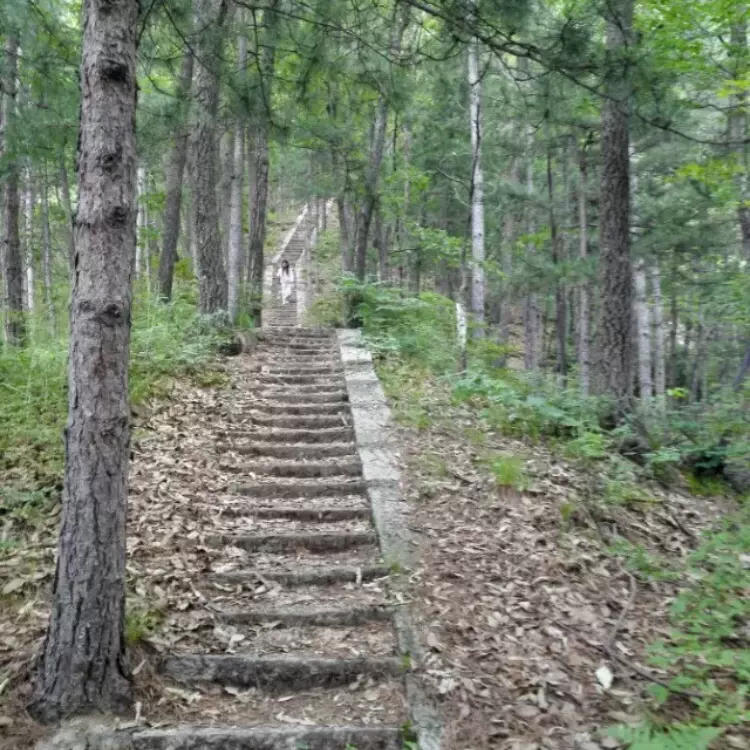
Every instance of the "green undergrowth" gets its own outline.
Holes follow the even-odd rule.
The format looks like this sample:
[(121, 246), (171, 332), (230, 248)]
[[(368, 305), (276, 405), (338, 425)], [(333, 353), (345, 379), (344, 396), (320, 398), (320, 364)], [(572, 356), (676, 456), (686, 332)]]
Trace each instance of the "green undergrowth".
[[(524, 490), (527, 480), (522, 456), (487, 454), (487, 434), (510, 436), (531, 446), (539, 442), (589, 473), (596, 491), (585, 501), (645, 514), (663, 502), (654, 488), (678, 482), (708, 503), (713, 496), (729, 493), (726, 470), (750, 457), (750, 413), (741, 394), (718, 393), (702, 404), (687, 404), (681, 391), (675, 389), (663, 403), (645, 404), (627, 423), (614, 427), (608, 418), (612, 411), (605, 399), (581, 396), (574, 374), (565, 388), (553, 376), (512, 371), (501, 366), (509, 350), (490, 340), (470, 345), (467, 368), (459, 373), (453, 302), (431, 292), (412, 297), (397, 290), (345, 280), (316, 304), (315, 314), (328, 325), (355, 325), (363, 330), (397, 421), (412, 428), (451, 427), (442, 407), (447, 401), (473, 415), (473, 426), (463, 430), (499, 486)], [(702, 537), (695, 551), (683, 559), (661, 557), (621, 538), (610, 549), (641, 582), (677, 584), (679, 592), (670, 609), (671, 633), (649, 650), (650, 665), (671, 676), (650, 687), (651, 698), (640, 727), (615, 727), (610, 732), (633, 750), (673, 750), (714, 746), (711, 741), (748, 725), (748, 691), (750, 672), (750, 504), (740, 504), (740, 510)], [(421, 468), (425, 475), (438, 479), (447, 472), (445, 459), (426, 453)], [(577, 508), (571, 501), (561, 508), (561, 530), (568, 528)]]
[[(24, 349), (0, 349), (0, 506), (0, 517), (11, 513), (23, 520), (23, 514), (32, 515), (50, 500), (58, 498), (61, 489), (64, 453), (63, 432), (67, 416), (67, 371), (68, 344), (66, 335), (53, 336), (43, 335), (44, 321), (36, 321), (36, 335)], [(226, 334), (210, 321), (196, 317), (194, 295), (187, 287), (169, 305), (157, 304), (142, 294), (137, 296), (133, 313), (129, 380), (131, 403), (136, 407), (151, 398), (165, 394), (170, 379), (180, 376), (192, 376), (200, 384), (220, 383), (211, 367), (212, 358)]]

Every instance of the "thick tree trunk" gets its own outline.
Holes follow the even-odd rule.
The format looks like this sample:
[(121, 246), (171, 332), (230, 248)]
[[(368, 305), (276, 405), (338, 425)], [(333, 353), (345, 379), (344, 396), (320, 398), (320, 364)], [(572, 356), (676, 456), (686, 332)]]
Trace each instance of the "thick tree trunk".
[(66, 219), (65, 226), (67, 241), (67, 251), (69, 267), (69, 273), (71, 281), (73, 281), (75, 269), (74, 265), (75, 257), (74, 225), (75, 219), (72, 206), (72, 202), (67, 170), (65, 163), (64, 155), (61, 155), (60, 162), (60, 184), (63, 208), (65, 212)]
[(345, 198), (339, 195), (336, 200), (340, 229), (340, 240), (341, 266), (342, 274), (346, 274), (350, 273), (352, 269), (351, 256), (351, 239), (353, 234), (353, 230), (350, 213), (347, 209)]
[[(479, 42), (474, 38), (469, 42), (468, 61), (468, 80), (470, 100), (469, 108), (472, 156), (471, 183), (471, 227), (472, 249), (471, 306), (471, 313), (475, 324), (472, 330), (472, 336), (476, 338), (484, 337), (484, 313), (485, 279), (484, 270), (485, 248), (484, 191), (482, 165), (481, 161), (483, 126), (482, 111), (482, 89), (479, 71)], [(476, 0), (472, 1), (472, 8), (476, 7)]]
[(640, 399), (650, 399), (653, 394), (652, 374), (651, 337), (651, 325), (647, 289), (646, 267), (643, 259), (638, 259), (634, 266), (635, 316), (637, 331), (638, 372)]
[[(584, 278), (580, 284), (578, 291), (578, 355), (579, 373), (581, 393), (585, 398), (590, 392), (590, 306), (588, 281)], [(585, 263), (588, 257), (588, 158), (585, 149), (581, 148), (579, 152), (579, 180), (578, 203), (579, 239), (579, 257)]]
[[(379, 200), (379, 180), (384, 151), (386, 130), (388, 115), (388, 97), (382, 93), (376, 107), (372, 131), (369, 159), (365, 174), (364, 185), (364, 194), (358, 219), (355, 247), (355, 274), (360, 281), (364, 281), (366, 274), (366, 267), (369, 233), (373, 215)], [(401, 7), (397, 4), (394, 9), (393, 29), (389, 47), (389, 57), (394, 58), (400, 54), (402, 39), (409, 19), (408, 4)]]
[(243, 204), (244, 148), (244, 129), (239, 121), (235, 124), (234, 143), (234, 165), (232, 177), (230, 215), (229, 238), (228, 287), (228, 311), (231, 322), (235, 323), (239, 310), (239, 295), (244, 253), (242, 212)]
[(269, 173), (269, 149), (267, 128), (265, 123), (258, 127), (255, 140), (255, 192), (252, 203), (253, 204), (249, 246), (249, 269), (250, 307), (256, 326), (260, 326), (261, 320), (263, 298), (264, 248), (265, 242)]
[(665, 338), (663, 315), (663, 307), (659, 263), (655, 260), (651, 268), (652, 301), (651, 318), (653, 325), (654, 361), (654, 394), (662, 403), (666, 392)]
[(117, 711), (128, 707), (132, 697), (126, 664), (124, 634), (127, 484), (129, 447), (128, 358), (131, 315), (131, 275), (135, 241), (136, 194), (135, 114), (136, 94), (136, 35), (139, 3), (135, 0), (85, 0), (84, 7), (83, 58), (81, 68), (82, 99), (78, 167), (78, 210), (76, 220), (76, 271), (70, 311), (69, 412), (66, 434), (66, 460), (62, 513), (50, 623), (39, 666), (37, 687), (32, 707), (34, 715), (49, 722), (82, 711)]
[(180, 233), (180, 226), (183, 177), (187, 160), (189, 135), (188, 119), (189, 98), (193, 73), (193, 52), (188, 49), (183, 58), (176, 94), (179, 106), (177, 129), (170, 155), (166, 179), (166, 193), (163, 220), (163, 242), (159, 267), (159, 296), (164, 300), (171, 300), (175, 264), (177, 260), (177, 246)]
[(263, 14), (264, 28), (264, 44), (259, 54), (261, 100), (259, 103), (260, 111), (256, 125), (253, 174), (255, 178), (255, 192), (252, 198), (252, 214), (250, 227), (248, 277), (250, 294), (250, 309), (256, 326), (260, 326), (263, 302), (264, 250), (266, 232), (269, 174), (270, 169), (269, 154), (269, 143), (271, 116), (271, 102), (275, 64), (275, 43), (279, 20), (278, 8), (281, 0), (273, 0)]
[(616, 0), (607, 7), (607, 49), (610, 62), (607, 73), (607, 96), (602, 107), (602, 153), (603, 163), (601, 179), (600, 254), (599, 288), (601, 297), (601, 308), (597, 339), (598, 389), (614, 400), (617, 418), (621, 419), (631, 406), (632, 374), (632, 316), (633, 302), (630, 248), (629, 121), (631, 91), (624, 56), (630, 43), (634, 0)]
[(19, 226), (20, 203), (19, 196), (19, 169), (17, 160), (8, 150), (11, 129), (14, 127), (15, 105), (17, 86), (18, 43), (14, 36), (9, 36), (6, 41), (5, 48), (6, 77), (4, 83), (3, 110), (3, 132), (0, 141), (6, 161), (3, 185), (2, 257), (4, 261), (4, 272), (6, 309), (5, 332), (7, 342), (12, 345), (23, 345), (26, 337), (26, 325), (24, 309), (24, 278)]
[(47, 310), (51, 334), (54, 335), (56, 331), (56, 313), (53, 292), (52, 269), (52, 254), (49, 211), (49, 204), (48, 193), (49, 189), (47, 169), (46, 163), (44, 167), (41, 195), (42, 221), (42, 249), (45, 302)]
[(219, 226), (219, 209), (217, 203), (218, 159), (217, 128), (219, 98), (221, 47), (229, 0), (195, 0), (195, 28), (204, 30), (196, 37), (195, 48), (197, 68), (195, 78), (195, 110), (193, 135), (194, 153), (194, 170), (193, 183), (194, 191), (195, 235), (197, 250), (197, 267), (199, 287), (199, 311), (208, 314), (227, 309), (227, 282)]

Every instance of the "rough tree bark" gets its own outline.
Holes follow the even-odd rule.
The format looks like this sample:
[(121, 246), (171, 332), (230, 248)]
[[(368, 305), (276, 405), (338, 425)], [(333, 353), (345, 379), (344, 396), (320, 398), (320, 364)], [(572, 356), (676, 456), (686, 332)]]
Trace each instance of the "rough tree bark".
[[(585, 277), (581, 282), (578, 289), (578, 356), (580, 387), (583, 396), (588, 396), (590, 392), (590, 311), (589, 286)], [(585, 263), (588, 257), (588, 156), (585, 148), (580, 148), (579, 153), (579, 179), (578, 202), (579, 238), (579, 257)]]
[[(484, 333), (484, 314), (485, 280), (484, 268), (485, 252), (484, 189), (481, 158), (483, 126), (482, 105), (482, 87), (479, 69), (479, 42), (475, 37), (469, 41), (468, 60), (468, 79), (470, 102), (469, 108), (472, 157), (471, 182), (471, 226), (472, 248), (471, 303), (470, 308), (475, 325), (472, 330), (472, 337), (481, 338)], [(472, 0), (472, 10), (476, 9), (476, 0)]]
[(620, 419), (631, 409), (632, 373), (632, 316), (633, 302), (630, 245), (629, 127), (631, 94), (627, 57), (631, 36), (634, 0), (615, 0), (607, 6), (607, 49), (609, 61), (606, 85), (607, 96), (602, 105), (602, 155), (600, 235), (600, 262), (599, 285), (601, 304), (597, 343), (597, 385), (600, 391), (614, 399), (616, 419)]
[(194, 124), (193, 129), (194, 163), (193, 185), (194, 189), (195, 237), (197, 256), (197, 271), (199, 286), (199, 311), (208, 314), (227, 309), (227, 281), (219, 229), (219, 209), (217, 203), (217, 173), (218, 147), (216, 133), (218, 114), (220, 79), (218, 71), (221, 57), (221, 44), (229, 8), (229, 0), (196, 0), (194, 4), (195, 28), (203, 30), (197, 36), (195, 44), (196, 59)]
[(266, 233), (269, 172), (269, 142), (271, 115), (270, 111), (275, 61), (275, 39), (279, 18), (278, 10), (281, 0), (273, 0), (263, 14), (264, 30), (264, 44), (259, 54), (260, 84), (261, 95), (260, 108), (255, 125), (253, 174), (255, 179), (254, 185), (255, 191), (252, 197), (252, 214), (250, 228), (248, 273), (248, 284), (250, 292), (250, 310), (257, 327), (261, 324), (263, 298), (264, 248)]
[(180, 226), (183, 177), (187, 160), (189, 133), (188, 119), (189, 99), (193, 73), (193, 53), (189, 49), (183, 57), (180, 74), (177, 85), (176, 96), (178, 103), (177, 123), (175, 137), (169, 158), (166, 181), (166, 194), (163, 218), (163, 242), (159, 267), (158, 285), (160, 297), (167, 301), (171, 299), (175, 264), (177, 260), (177, 245), (180, 233)]
[(143, 272), (144, 265), (144, 261), (147, 257), (148, 253), (146, 241), (147, 227), (147, 221), (145, 200), (146, 186), (146, 175), (144, 167), (138, 167), (137, 172), (137, 192), (138, 196), (137, 213), (137, 229), (135, 255), (134, 266), (135, 277), (140, 278)]
[[(389, 100), (386, 93), (382, 92), (376, 106), (375, 117), (373, 124), (369, 158), (364, 180), (364, 193), (358, 219), (355, 247), (355, 274), (360, 281), (364, 281), (366, 273), (367, 250), (370, 228), (373, 216), (379, 197), (379, 180), (384, 151)], [(399, 56), (403, 37), (408, 22), (409, 14), (408, 5), (395, 5), (393, 25), (389, 48), (389, 58), (393, 59)]]
[(70, 313), (69, 399), (63, 503), (50, 623), (39, 664), (32, 712), (42, 720), (53, 721), (77, 712), (123, 710), (131, 702), (131, 688), (126, 666), (124, 634), (127, 484), (129, 449), (128, 358), (131, 315), (131, 277), (135, 240), (136, 196), (136, 163), (135, 140), (137, 0), (84, 0), (83, 55), (80, 74), (82, 99), (79, 141), (75, 274)]
[(7, 342), (12, 345), (23, 345), (26, 337), (26, 324), (24, 312), (24, 297), (23, 260), (21, 250), (19, 226), (20, 203), (19, 198), (19, 167), (16, 159), (8, 155), (10, 132), (14, 122), (17, 87), (18, 41), (12, 35), (7, 38), (5, 46), (6, 74), (4, 83), (3, 110), (3, 132), (0, 141), (6, 161), (3, 189), (2, 254), (4, 261), (5, 295), (6, 307), (5, 333)]
[(233, 131), (230, 129), (223, 132), (219, 140), (220, 152), (217, 189), (218, 193), (217, 198), (220, 218), (219, 225), (221, 237), (222, 251), (225, 266), (228, 270), (231, 229), (230, 225), (231, 219), (231, 200), (232, 182), (234, 171), (234, 148), (235, 140)]

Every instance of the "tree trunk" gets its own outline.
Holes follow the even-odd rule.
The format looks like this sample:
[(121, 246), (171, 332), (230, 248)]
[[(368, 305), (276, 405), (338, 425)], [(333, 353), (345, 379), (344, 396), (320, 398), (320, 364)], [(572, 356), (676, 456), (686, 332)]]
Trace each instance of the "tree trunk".
[[(472, 38), (469, 43), (468, 60), (468, 81), (470, 96), (470, 104), (469, 108), (472, 156), (471, 183), (471, 227), (472, 249), (471, 306), (471, 312), (475, 324), (472, 330), (472, 337), (483, 338), (485, 283), (484, 268), (485, 248), (484, 189), (481, 159), (483, 127), (482, 108), (482, 87), (479, 72), (479, 44), (477, 38)], [(472, 0), (472, 13), (476, 8), (476, 0)]]
[(242, 276), (243, 256), (243, 225), (242, 218), (243, 196), (244, 158), (244, 130), (239, 120), (235, 125), (234, 142), (234, 161), (231, 188), (230, 223), (229, 232), (228, 293), (228, 311), (231, 323), (236, 322), (239, 309), (240, 280)]
[(137, 234), (134, 266), (135, 278), (140, 278), (143, 272), (144, 267), (148, 252), (146, 243), (147, 227), (147, 222), (145, 198), (146, 188), (146, 175), (144, 167), (138, 167), (137, 172), (137, 185), (138, 197), (137, 220)]
[[(590, 392), (590, 306), (588, 281), (585, 277), (580, 284), (578, 291), (578, 358), (581, 394), (586, 398)], [(579, 179), (578, 202), (579, 237), (579, 257), (585, 263), (588, 258), (588, 170), (587, 153), (583, 147), (579, 152)]]
[(180, 233), (180, 226), (183, 178), (188, 152), (189, 130), (187, 119), (189, 104), (189, 98), (193, 73), (193, 52), (189, 50), (184, 54), (176, 92), (179, 108), (176, 134), (171, 151), (167, 170), (165, 206), (163, 217), (163, 242), (159, 267), (159, 296), (166, 301), (171, 300), (175, 264), (177, 260), (177, 246)]
[(677, 343), (678, 313), (677, 282), (677, 266), (678, 260), (676, 251), (673, 252), (672, 275), (670, 306), (669, 352), (667, 378), (667, 383), (669, 387), (673, 388), (677, 386)]
[(35, 284), (36, 280), (35, 271), (35, 249), (34, 226), (35, 193), (33, 179), (33, 173), (30, 167), (26, 171), (26, 188), (24, 194), (24, 240), (25, 250), (24, 254), (25, 272), (25, 283), (24, 287), (25, 305), (32, 328), (34, 324), (35, 296)]
[(74, 224), (75, 220), (73, 210), (67, 170), (65, 163), (64, 154), (61, 154), (60, 163), (60, 182), (63, 208), (66, 216), (65, 226), (67, 239), (67, 249), (69, 268), (69, 275), (72, 283), (74, 276), (75, 268), (74, 264), (75, 260)]
[[(500, 292), (499, 313), (500, 340), (502, 344), (507, 345), (509, 338), (512, 307), (511, 290), (511, 279), (513, 271), (513, 258), (512, 247), (515, 240), (516, 228), (516, 212), (515, 203), (506, 208), (503, 224), (503, 234), (501, 252), (501, 267), (503, 275)], [(509, 175), (510, 182), (520, 188), (520, 159), (514, 155), (511, 159)]]
[[(745, 259), (750, 262), (750, 158), (745, 140), (747, 132), (747, 111), (748, 97), (747, 92), (740, 87), (740, 92), (732, 97), (732, 108), (729, 115), (729, 135), (732, 142), (732, 147), (737, 156), (738, 171), (735, 179), (738, 196), (738, 225)], [(736, 61), (733, 78), (738, 81), (745, 79), (748, 73), (747, 68), (747, 5), (739, 2), (737, 6), (738, 19), (731, 26), (730, 39), (733, 52), (732, 56)]]
[(653, 301), (652, 305), (651, 318), (653, 325), (654, 359), (654, 394), (662, 403), (666, 392), (665, 342), (665, 336), (663, 318), (663, 307), (661, 287), (660, 272), (658, 261), (654, 261), (651, 270), (651, 280)]
[(275, 41), (279, 20), (278, 8), (280, 0), (272, 0), (270, 7), (264, 11), (264, 32), (265, 42), (259, 54), (261, 101), (259, 102), (260, 112), (256, 125), (254, 160), (255, 193), (252, 202), (252, 211), (249, 246), (249, 266), (250, 309), (256, 326), (261, 326), (262, 307), (263, 303), (264, 249), (266, 230), (269, 175), (269, 141), (271, 117), (271, 101), (275, 63)]
[(26, 337), (26, 324), (24, 311), (23, 276), (23, 260), (21, 250), (19, 226), (20, 203), (19, 198), (19, 168), (16, 158), (9, 151), (10, 132), (15, 124), (15, 105), (17, 86), (18, 43), (14, 36), (8, 36), (5, 47), (6, 77), (4, 82), (3, 133), (1, 139), (3, 154), (6, 158), (3, 197), (2, 245), (4, 264), (6, 310), (5, 333), (7, 342), (12, 345), (24, 345)]
[[(365, 281), (368, 243), (369, 233), (374, 211), (379, 200), (379, 180), (384, 151), (386, 130), (388, 115), (388, 96), (382, 92), (376, 106), (372, 134), (369, 159), (364, 178), (364, 195), (359, 213), (355, 247), (355, 274), (360, 281)], [(392, 34), (389, 47), (389, 55), (391, 59), (398, 57), (409, 16), (408, 5), (401, 7), (395, 4)]]
[(220, 228), (222, 251), (225, 266), (228, 270), (229, 262), (229, 251), (231, 239), (231, 215), (232, 181), (234, 173), (234, 158), (235, 138), (231, 129), (224, 132), (220, 139), (219, 177), (217, 202), (219, 206)]
[(63, 504), (50, 623), (39, 666), (37, 685), (32, 710), (37, 717), (50, 722), (83, 711), (119, 711), (128, 707), (132, 696), (126, 664), (124, 639), (127, 483), (129, 448), (128, 360), (131, 314), (131, 274), (135, 240), (136, 194), (135, 112), (136, 98), (136, 40), (139, 3), (135, 0), (86, 0), (84, 6), (83, 56), (80, 75), (82, 95), (78, 167), (79, 200), (76, 222), (76, 271), (70, 309), (69, 406)]
[(219, 211), (217, 203), (217, 148), (216, 125), (218, 117), (221, 48), (228, 7), (228, 0), (195, 0), (195, 28), (204, 30), (196, 37), (195, 52), (197, 67), (195, 79), (195, 111), (193, 136), (194, 152), (194, 190), (195, 236), (197, 248), (197, 265), (199, 288), (199, 311), (207, 315), (227, 308), (227, 281), (219, 229)]
[(42, 220), (42, 239), (45, 303), (48, 315), (51, 335), (56, 335), (56, 313), (53, 292), (52, 269), (52, 255), (49, 212), (49, 204), (48, 193), (49, 189), (47, 169), (46, 163), (44, 166), (41, 196)]
[(561, 261), (562, 247), (562, 239), (558, 232), (555, 208), (555, 195), (553, 179), (551, 146), (548, 142), (547, 155), (547, 178), (549, 217), (551, 238), (552, 260), (555, 270), (555, 315), (556, 349), (557, 371), (564, 385), (567, 377), (567, 354), (566, 350), (567, 336), (567, 308), (564, 288), (560, 273), (556, 270)]
[(651, 327), (647, 289), (646, 269), (643, 259), (638, 259), (634, 266), (635, 316), (637, 332), (638, 374), (640, 399), (649, 400), (653, 394), (652, 376), (651, 371), (652, 366), (651, 347)]
[[(527, 370), (537, 370), (539, 366), (541, 349), (541, 338), (540, 334), (541, 316), (539, 307), (538, 296), (534, 290), (529, 290), (524, 305), (524, 365)], [(527, 167), (527, 187), (528, 199), (526, 209), (526, 230), (529, 235), (533, 235), (535, 231), (535, 224), (533, 214), (533, 160), (531, 150), (529, 148)], [(527, 244), (527, 252), (532, 256), (535, 252), (535, 247), (532, 241)], [(528, 137), (530, 144), (532, 136)]]
[(353, 228), (350, 221), (351, 217), (350, 213), (347, 209), (345, 198), (340, 195), (336, 199), (340, 230), (341, 269), (343, 274), (347, 274), (351, 272), (351, 240), (353, 233)]
[(607, 96), (602, 106), (602, 155), (600, 235), (600, 266), (599, 283), (601, 306), (597, 345), (598, 363), (598, 388), (613, 399), (618, 421), (631, 408), (632, 370), (632, 316), (633, 302), (630, 248), (629, 117), (631, 93), (627, 65), (623, 59), (630, 44), (633, 12), (633, 0), (616, 0), (607, 7), (607, 48), (609, 60), (606, 87)]

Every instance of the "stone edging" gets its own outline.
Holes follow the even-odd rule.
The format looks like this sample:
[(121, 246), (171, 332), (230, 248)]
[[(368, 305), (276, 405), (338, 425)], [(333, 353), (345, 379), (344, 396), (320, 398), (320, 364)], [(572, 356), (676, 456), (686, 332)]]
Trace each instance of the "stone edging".
[[(366, 346), (359, 330), (344, 329), (337, 333), (357, 444), (384, 563), (403, 574), (411, 567), (412, 557), (407, 521), (408, 507), (400, 493), (400, 474), (395, 454), (395, 440), (390, 436), (391, 417), (386, 398), (374, 369), (371, 354)], [(406, 674), (406, 690), (412, 726), (416, 734), (419, 750), (441, 750), (442, 725), (437, 711), (425, 695), (414, 674)], [(412, 668), (418, 669), (424, 664), (424, 655), (411, 623), (407, 605), (403, 604), (396, 608), (394, 621), (401, 653), (410, 659)], [(393, 574), (390, 578), (389, 588), (396, 602), (408, 602), (404, 575)]]

